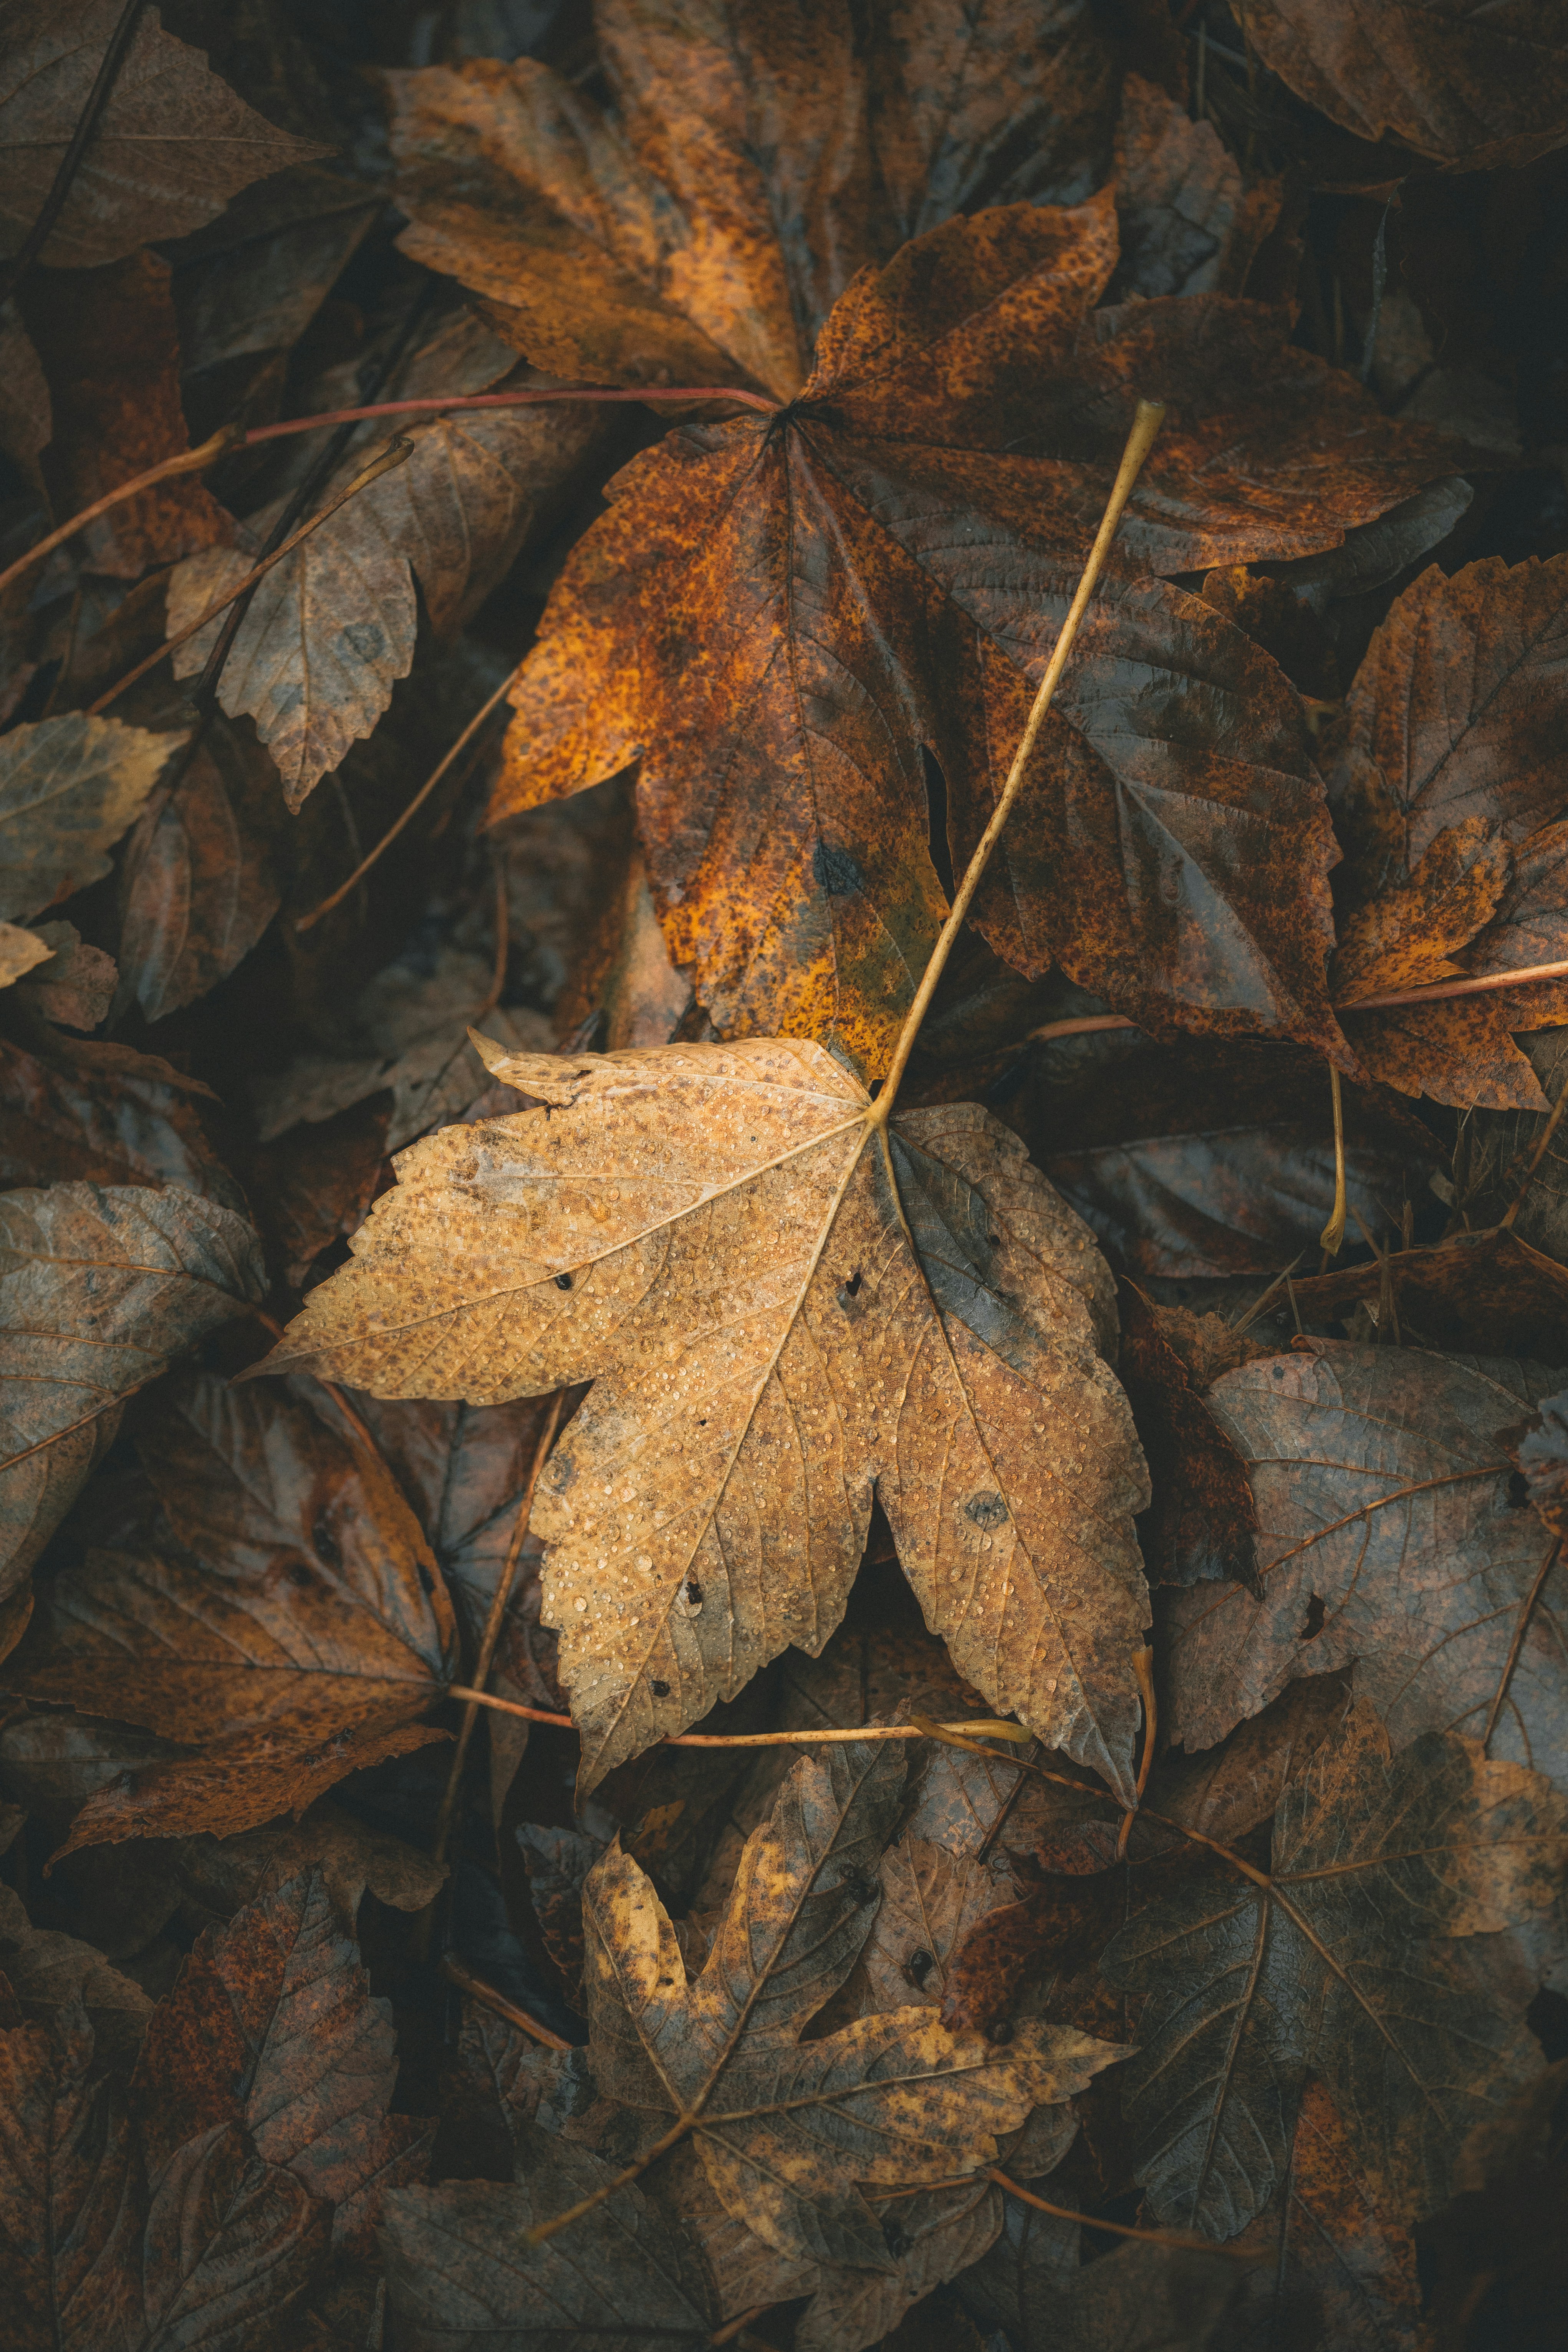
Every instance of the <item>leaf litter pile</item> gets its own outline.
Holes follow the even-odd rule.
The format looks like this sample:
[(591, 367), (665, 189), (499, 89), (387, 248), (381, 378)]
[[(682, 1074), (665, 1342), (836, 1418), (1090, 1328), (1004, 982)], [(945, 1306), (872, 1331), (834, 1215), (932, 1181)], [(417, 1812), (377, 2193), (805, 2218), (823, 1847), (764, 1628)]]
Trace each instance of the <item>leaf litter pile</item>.
[(730, 2344), (773, 2352), (1533, 2352), (1561, 2340), (1568, 2195), (1568, 10), (1209, 0), (4, 0), (0, 18), (0, 2336), (6, 2352), (542, 2352)]

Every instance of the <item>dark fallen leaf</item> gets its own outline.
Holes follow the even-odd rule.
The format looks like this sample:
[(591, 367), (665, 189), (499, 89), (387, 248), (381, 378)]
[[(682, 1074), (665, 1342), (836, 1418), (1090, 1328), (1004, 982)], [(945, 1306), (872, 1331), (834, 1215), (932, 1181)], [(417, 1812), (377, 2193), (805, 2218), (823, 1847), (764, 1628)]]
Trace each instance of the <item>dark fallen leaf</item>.
[(484, 316), (535, 362), (572, 380), (682, 384), (757, 383), (784, 400), (801, 390), (821, 324), (862, 263), (885, 263), (900, 244), (954, 215), (1007, 202), (1078, 202), (1105, 179), (1115, 101), (1114, 61), (1088, 9), (1071, 0), (1009, 0), (975, 18), (894, 0), (866, 27), (837, 0), (804, 26), (761, 5), (675, 24), (637, 0), (615, 0), (596, 12), (595, 26), (614, 112), (528, 58), (389, 76), (405, 252), (458, 278), (481, 299)]
[(321, 1252), (359, 1227), (385, 1171), (391, 1100), (384, 1093), (317, 1124), (300, 1124), (251, 1153), (244, 1163), (247, 1190), (268, 1248), (290, 1288), (300, 1290)]
[(205, 1135), (198, 1107), (211, 1090), (158, 1058), (112, 1042), (68, 1038), (34, 1022), (0, 1043), (0, 1101), (5, 1108), (5, 1136), (0, 1146), (0, 1180), (14, 1185), (79, 1181), (120, 1187), (177, 1185), (238, 1214), (247, 1209), (244, 1195)]
[(388, 2196), (381, 2231), (394, 2339), (404, 2352), (504, 2352), (536, 2342), (589, 2341), (609, 2352), (654, 2337), (672, 2352), (701, 2352), (719, 2317), (714, 2287), (699, 2248), (632, 2184), (621, 2189), (576, 2225), (537, 2248), (526, 2243), (527, 2230), (614, 2181), (617, 2169), (588, 2151), (523, 2123), (517, 2127), (515, 2179), (507, 2184), (464, 2179), (428, 2189), (396, 2189)]
[(1299, 691), (1319, 700), (1339, 700), (1340, 684), (1333, 645), (1307, 598), (1297, 595), (1287, 579), (1279, 579), (1238, 566), (1212, 570), (1204, 582), (1203, 599), (1231, 620), (1274, 658)]
[(140, 1986), (116, 1968), (94, 1946), (57, 1929), (35, 1927), (12, 1887), (0, 1885), (0, 1970), (26, 2021), (37, 2025), (51, 2024), (69, 2003), (79, 2002), (92, 2029), (98, 2057), (110, 2066), (126, 2072), (142, 2036), (153, 2004)]
[[(235, 192), (257, 179), (327, 152), (275, 129), (209, 71), (201, 52), (162, 31), (155, 10), (142, 14), (90, 147), (41, 256), (50, 269), (79, 269), (117, 260), (145, 243), (179, 236), (213, 218)], [(19, 0), (7, 13), (7, 69), (0, 88), (0, 244), (14, 252), (33, 226), (79, 120), (120, 14), (120, 0)]]
[(104, 853), (133, 822), (179, 739), (125, 726), (119, 721), (75, 713), (14, 729), (0, 745), (0, 919), (26, 918), (107, 874), (110, 863)]
[(24, 1000), (47, 1020), (87, 1032), (97, 1028), (108, 1015), (113, 998), (117, 976), (114, 961), (101, 950), (83, 941), (72, 924), (60, 921), (36, 924), (36, 936), (48, 951), (47, 961), (30, 970), (21, 983)]
[(1563, 1666), (1568, 1570), (1552, 1562), (1552, 1542), (1534, 1513), (1513, 1498), (1514, 1464), (1501, 1437), (1559, 1378), (1538, 1368), (1456, 1361), (1413, 1349), (1394, 1350), (1312, 1339), (1290, 1355), (1263, 1360), (1225, 1375), (1208, 1392), (1208, 1404), (1249, 1465), (1258, 1509), (1260, 1598), (1234, 1584), (1203, 1584), (1173, 1596), (1169, 1604), (1167, 1730), (1190, 1749), (1208, 1747), (1300, 1675), (1355, 1668), (1355, 1692), (1384, 1715), (1397, 1748), (1422, 1733), (1460, 1729), (1538, 1769), (1554, 1772), (1561, 1764), (1568, 1687)]
[(1548, 1529), (1560, 1542), (1568, 1539), (1568, 1392), (1542, 1400), (1537, 1423), (1527, 1429), (1512, 1450), (1516, 1461), (1527, 1482), (1531, 1502)]
[(1232, 1331), (1218, 1317), (1195, 1318), (1180, 1307), (1159, 1307), (1129, 1284), (1120, 1293), (1122, 1336), (1119, 1363), (1150, 1469), (1152, 1500), (1141, 1529), (1152, 1574), (1162, 1580), (1188, 1585), (1216, 1575), (1247, 1585), (1256, 1579), (1257, 1515), (1244, 1462), (1203, 1401), (1204, 1392), (1220, 1372), (1267, 1350)]
[(1564, 2226), (1568, 2220), (1568, 2140), (1565, 2131), (1564, 2091), (1568, 2089), (1568, 2063), (1559, 2059), (1497, 2116), (1477, 2126), (1456, 2166), (1455, 2198), (1418, 2235), (1428, 2271), (1432, 2320), (1442, 2352), (1459, 2352), (1475, 2326), (1488, 2329), (1512, 2352), (1550, 2352), (1563, 2307)]
[[(1568, 1312), (1568, 1268), (1520, 1239), (1515, 1229), (1454, 1234), (1437, 1246), (1389, 1252), (1387, 1277), (1398, 1337), (1413, 1344), (1477, 1354), (1506, 1353), (1540, 1364), (1563, 1356)], [(1298, 1281), (1295, 1295), (1302, 1316), (1315, 1321), (1345, 1319), (1363, 1299), (1378, 1323), (1380, 1339), (1397, 1336), (1384, 1327), (1383, 1266), (1364, 1264)]]
[(356, 1947), (339, 1921), (321, 1873), (312, 1869), (251, 1904), (222, 1932), (205, 1931), (150, 2021), (130, 2090), (148, 2161), (158, 2170), (182, 2141), (223, 2126), (244, 2127), (264, 2163), (289, 2168), (313, 2195), (333, 2207), (333, 2243), (341, 2251), (368, 2252), (382, 2194), (420, 2176), (427, 2154), (432, 2126), (387, 2111), (396, 2072), (390, 2002), (371, 1999)]
[[(1316, 1244), (1335, 1194), (1331, 1101), (1327, 1071), (1305, 1055), (1233, 1047), (1130, 1050), (1111, 1069), (1055, 1085), (1042, 1059), (1005, 1106), (1006, 1115), (1058, 1188), (1136, 1279), (1258, 1274), (1264, 1283)], [(1405, 1185), (1417, 1194), (1438, 1159), (1431, 1135), (1392, 1095), (1348, 1085), (1343, 1095), (1349, 1199), (1374, 1233), (1387, 1223), (1380, 1201), (1398, 1201)]]
[[(53, 433), (40, 463), (55, 512), (63, 519), (86, 507), (125, 481), (191, 446), (179, 394), (179, 343), (167, 262), (143, 250), (92, 271), (47, 269), (28, 274), (18, 303), (50, 386)], [(198, 550), (227, 544), (235, 536), (232, 520), (195, 474), (175, 477), (114, 508), (85, 529), (79, 542), (83, 569), (128, 582)]]
[(0, 1315), (10, 1337), (10, 1375), (5, 1384), (0, 1465), (0, 1647), (12, 1648), (27, 1621), (26, 1574), (47, 1538), (118, 1431), (124, 1398), (263, 1293), (264, 1278), (255, 1235), (233, 1212), (172, 1185), (160, 1192), (71, 1184), (0, 1195)]
[(1261, 183), (1244, 192), (1242, 171), (1208, 121), (1195, 121), (1163, 89), (1131, 73), (1123, 83), (1116, 141), (1115, 187), (1121, 254), (1109, 293), (1112, 300), (1212, 293), (1240, 297), (1256, 251), (1275, 224), (1280, 203), (1279, 183)]
[(1447, 1732), (1428, 1732), (1395, 1757), (1373, 1710), (1363, 1702), (1284, 1792), (1273, 1828), (1270, 1874), (1260, 1883), (1222, 1868), (1160, 1898), (1113, 1939), (1100, 1964), (1114, 1987), (1144, 1995), (1137, 2052), (1123, 2075), (1124, 2103), (1140, 2141), (1139, 2176), (1161, 2221), (1227, 2238), (1247, 2225), (1285, 2183), (1296, 2107), (1309, 2070), (1329, 2081), (1360, 2171), (1383, 2209), (1402, 2221), (1436, 2210), (1445, 2199), (1459, 2143), (1532, 2065), (1505, 1987), (1489, 1992), (1456, 1961), (1457, 1939), (1494, 1933), (1551, 1904), (1563, 1851), (1564, 1808), (1545, 1780)]
[(1419, 154), (1465, 171), (1520, 167), (1564, 143), (1563, 102), (1568, 96), (1568, 43), (1552, 11), (1497, 12), (1477, 5), (1438, 10), (1420, 5), (1383, 6), (1362, 0), (1248, 0), (1246, 39), (1258, 58), (1300, 97), (1360, 139), (1375, 142), (1388, 134)]
[(367, 1889), (381, 1903), (404, 1911), (421, 1912), (434, 1900), (445, 1879), (445, 1869), (399, 1838), (374, 1829), (330, 1801), (322, 1801), (296, 1821), (221, 1839), (191, 1839), (178, 1851), (177, 1864), (181, 1884), (208, 1908), (226, 1916), (278, 1890), (308, 1868), (319, 1868), (329, 1900), (342, 1918), (353, 1921)]
[(1003, 2232), (987, 2253), (958, 2284), (961, 2301), (982, 2325), (1001, 2334), (1015, 2352), (1229, 2352), (1233, 2339), (1226, 2321), (1241, 2296), (1242, 2284), (1233, 2264), (1201, 2253), (1175, 2252), (1152, 2245), (1131, 2245), (1080, 2267), (1078, 2225), (1038, 2212), (1014, 2198), (1005, 2198)]

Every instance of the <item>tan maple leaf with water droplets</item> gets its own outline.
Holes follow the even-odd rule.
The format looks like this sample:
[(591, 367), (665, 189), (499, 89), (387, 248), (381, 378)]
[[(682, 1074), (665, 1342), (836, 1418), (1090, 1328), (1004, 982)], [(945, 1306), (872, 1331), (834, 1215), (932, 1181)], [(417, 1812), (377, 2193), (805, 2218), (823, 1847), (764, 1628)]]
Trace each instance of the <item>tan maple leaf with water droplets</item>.
[(684, 1728), (791, 1644), (816, 1654), (840, 1620), (879, 1496), (928, 1622), (988, 1701), (1130, 1790), (1138, 1703), (1131, 1663), (1148, 1614), (1132, 1521), (1148, 1491), (1128, 1405), (1100, 1351), (1114, 1329), (1110, 1279), (1089, 1235), (1004, 1129), (975, 1104), (906, 1111), (885, 1122), (860, 1085), (817, 1045), (774, 1039), (571, 1057), (485, 1054), (492, 1071), (546, 1108), (437, 1133), (400, 1157), (399, 1181), (355, 1237), (353, 1262), (313, 1292), (267, 1369), (308, 1366), (374, 1393), (499, 1401), (592, 1378), (597, 1385), (553, 1454), (534, 1513), (547, 1552), (544, 1618), (561, 1630), (561, 1670), (584, 1740), (583, 1789), (661, 1737)]

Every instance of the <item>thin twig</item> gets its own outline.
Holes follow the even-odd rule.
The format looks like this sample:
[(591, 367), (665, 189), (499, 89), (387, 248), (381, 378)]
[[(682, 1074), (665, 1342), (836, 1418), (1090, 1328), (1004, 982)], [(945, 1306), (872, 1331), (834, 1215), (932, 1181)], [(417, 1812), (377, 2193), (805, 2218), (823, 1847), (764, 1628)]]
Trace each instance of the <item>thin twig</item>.
[[(958, 1734), (1001, 1738), (1027, 1745), (1035, 1735), (1015, 1723), (994, 1719), (980, 1719), (959, 1725), (930, 1725), (922, 1718), (905, 1724), (769, 1732), (745, 1735), (669, 1734), (659, 1745), (722, 1749), (854, 1743), (865, 1740), (910, 1739), (935, 1737), (952, 1739)], [(502, 1699), (474, 1686), (448, 1685), (446, 1696), (559, 1728), (575, 1729), (573, 1717)], [(1026, 1769), (1016, 1759), (995, 1755), (993, 1759), (1015, 1769)]]
[(460, 1990), (542, 2045), (557, 2051), (566, 2051), (574, 2046), (521, 2009), (485, 1980), (476, 1976), (450, 1953), (442, 1958), (442, 1973)]
[(136, 32), (144, 0), (127, 0), (110, 38), (81, 114), (64, 153), (44, 203), (18, 252), (0, 274), (0, 305), (8, 300), (47, 241), (94, 136)]
[(416, 795), (345, 882), (295, 923), (297, 934), (307, 931), (336, 908), (363, 879), (431, 794), (504, 697), (519, 672), (514, 667), (475, 714)]
[(380, 477), (405, 462), (413, 453), (413, 445), (402, 436), (392, 443), (328, 503), (184, 629), (174, 635), (88, 707), (88, 715), (98, 715), (165, 656), (199, 632), (254, 586), (264, 576), (358, 493)]
[(1008, 2194), (1048, 2215), (1125, 2238), (1182, 2250), (1197, 2252), (1241, 2262), (1254, 2263), (1267, 2258), (1267, 2249), (1220, 2244), (1199, 2237), (1120, 2223), (1050, 2202), (1028, 2190), (994, 2168), (984, 2168), (984, 2176)]
[(1506, 1662), (1499, 1681), (1481, 1738), (1483, 1755), (1489, 1747), (1535, 1606), (1550, 1572), (1561, 1551), (1561, 1542), (1553, 1541), (1549, 1547), (1530, 1593), (1521, 1610)]
[(1338, 1066), (1330, 1064), (1335, 1161), (1335, 1188), (1332, 1212), (1320, 1237), (1326, 1266), (1327, 1257), (1338, 1255), (1343, 1244), (1347, 1210), (1347, 1195), (1342, 1080)]
[[(1342, 1016), (1399, 1006), (1432, 1003), (1568, 978), (1568, 960), (1442, 981), (1402, 991), (1385, 992), (1336, 1004), (1331, 1008)], [(1047, 1042), (1062, 1037), (1116, 1029), (1135, 1029), (1140, 1025), (1127, 1015), (1103, 1014), (1068, 1019), (1038, 1026), (1027, 1033), (1025, 1042)]]
[[(484, 1626), (475, 1668), (475, 1685), (482, 1691), (490, 1670), (529, 1524), (536, 1487), (560, 1422), (565, 1391), (555, 1391), (534, 1447), (527, 1477), (519, 1498), (511, 1538)], [(465, 1707), (437, 1817), (430, 1857), (437, 1864), (443, 1862), (466, 1758), (479, 1714), (479, 1703), (473, 1700)]]
[(494, 410), (542, 404), (635, 403), (721, 399), (734, 401), (770, 415), (777, 413), (776, 402), (728, 386), (636, 390), (577, 387), (376, 403), (297, 418), (247, 431), (237, 424), (224, 426), (198, 449), (164, 462), (124, 481), (59, 526), (0, 572), (0, 593), (18, 574), (108, 510), (176, 473), (201, 470), (231, 451), (314, 430), (349, 425), (371, 419), (404, 415), (434, 415), (459, 410)]
[(0, 593), (32, 563), (49, 553), (105, 512), (167, 479), (204, 469), (243, 443), (243, 429), (232, 425), (222, 427), (199, 446), (171, 457), (115, 487), (47, 536), (0, 572)]
[(752, 2323), (763, 2315), (773, 2306), (770, 2305), (759, 2305), (750, 2308), (720, 2327), (709, 2338), (710, 2352), (742, 2338)]
[(1140, 400), (1113, 486), (1075, 594), (1047, 666), (999, 799), (965, 871), (906, 1016), (874, 1110), (874, 1122), (885, 1130), (921, 1027), (993, 851), (1024, 782), (1028, 762), (1139, 473), (1165, 416), (1164, 404)]

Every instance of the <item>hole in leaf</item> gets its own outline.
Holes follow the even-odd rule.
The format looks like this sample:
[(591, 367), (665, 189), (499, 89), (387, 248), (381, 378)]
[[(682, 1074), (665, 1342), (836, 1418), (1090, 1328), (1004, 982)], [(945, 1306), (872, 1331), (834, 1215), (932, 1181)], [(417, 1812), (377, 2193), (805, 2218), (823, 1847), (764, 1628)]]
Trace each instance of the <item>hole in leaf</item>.
[(1510, 1474), (1507, 1484), (1506, 1497), (1508, 1507), (1511, 1508), (1522, 1508), (1528, 1506), (1530, 1499), (1528, 1480), (1521, 1472), (1515, 1470)]
[(670, 1687), (667, 1682), (655, 1678), (650, 1678), (650, 1687), (654, 1695), (659, 1697), (665, 1697), (668, 1696)]
[(1326, 1605), (1321, 1597), (1314, 1594), (1310, 1597), (1306, 1616), (1298, 1638), (1302, 1641), (1314, 1640), (1322, 1631), (1326, 1616)]
[(573, 1275), (568, 1272), (557, 1276), (554, 1279), (556, 1287), (563, 1291), (571, 1291), (574, 1286)]

